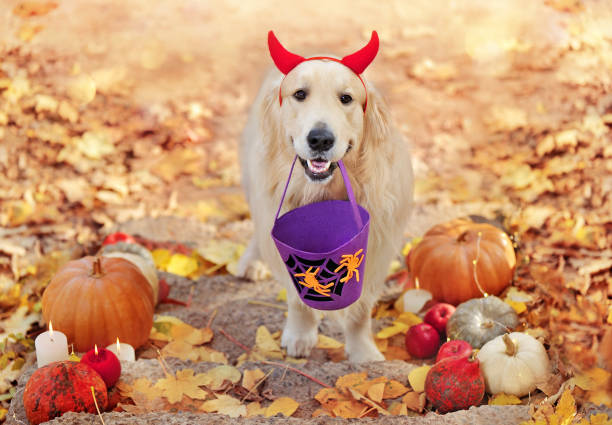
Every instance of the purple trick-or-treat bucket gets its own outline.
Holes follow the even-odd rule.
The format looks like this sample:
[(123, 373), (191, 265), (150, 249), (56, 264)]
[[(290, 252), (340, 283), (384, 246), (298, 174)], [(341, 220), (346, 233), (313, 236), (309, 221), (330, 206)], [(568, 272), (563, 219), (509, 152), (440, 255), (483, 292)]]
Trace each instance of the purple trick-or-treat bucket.
[(356, 203), (351, 185), (342, 161), (337, 162), (348, 193), (349, 201), (329, 200), (306, 205), (286, 213), (278, 218), (297, 158), (294, 161), (284, 190), (271, 234), (276, 246), (302, 301), (310, 307), (321, 310), (335, 310), (344, 308), (358, 300), (361, 294), (364, 276), (370, 217), (368, 212)]

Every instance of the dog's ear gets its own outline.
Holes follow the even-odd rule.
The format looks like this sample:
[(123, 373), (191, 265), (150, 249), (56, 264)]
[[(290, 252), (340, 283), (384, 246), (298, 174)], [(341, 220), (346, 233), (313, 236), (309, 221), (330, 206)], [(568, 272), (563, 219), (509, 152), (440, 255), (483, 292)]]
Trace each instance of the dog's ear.
[(364, 132), (363, 141), (361, 148), (367, 150), (382, 143), (388, 138), (390, 129), (390, 113), (387, 105), (382, 96), (372, 84), (367, 83), (368, 97), (368, 104), (365, 112), (364, 125)]

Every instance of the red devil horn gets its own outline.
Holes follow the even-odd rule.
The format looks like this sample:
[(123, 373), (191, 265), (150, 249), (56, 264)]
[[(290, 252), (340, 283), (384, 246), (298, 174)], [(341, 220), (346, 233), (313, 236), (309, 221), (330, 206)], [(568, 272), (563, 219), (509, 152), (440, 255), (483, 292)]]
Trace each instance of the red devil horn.
[(373, 30), (371, 38), (367, 45), (353, 54), (344, 57), (341, 61), (342, 63), (358, 74), (362, 73), (374, 59), (379, 49), (379, 40), (377, 32)]
[(273, 31), (269, 31), (268, 36), (268, 45), (271, 56), (276, 66), (283, 74), (287, 74), (289, 72), (299, 64), (305, 60), (303, 57), (292, 53), (285, 49), (274, 35)]

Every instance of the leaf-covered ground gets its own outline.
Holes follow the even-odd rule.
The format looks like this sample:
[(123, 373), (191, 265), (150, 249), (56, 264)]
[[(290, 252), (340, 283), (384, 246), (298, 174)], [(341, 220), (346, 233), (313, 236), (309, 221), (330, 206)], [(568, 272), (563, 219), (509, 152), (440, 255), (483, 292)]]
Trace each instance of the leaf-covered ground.
[[(459, 216), (476, 214), (500, 221), (515, 236), (520, 261), (514, 286), (528, 295), (521, 318), (525, 326), (544, 341), (558, 371), (558, 382), (543, 390), (546, 395), (574, 374), (582, 379), (574, 393), (579, 403), (610, 404), (608, 377), (602, 367), (611, 364), (612, 342), (610, 299), (612, 273), (612, 6), (596, 1), (562, 0), (503, 2), (476, 0), (450, 4), (442, 0), (379, 4), (363, 1), (282, 3), (229, 1), (218, 3), (159, 1), (26, 2), (6, 0), (0, 22), (0, 339), (5, 340), (0, 364), (0, 396), (5, 410), (14, 392), (16, 380), (31, 359), (32, 339), (45, 325), (40, 321), (40, 295), (57, 267), (69, 259), (97, 250), (104, 236), (121, 223), (180, 217), (199, 223), (197, 239), (181, 226), (162, 225), (165, 233), (155, 235), (156, 241), (192, 242), (183, 253), (172, 244), (151, 246), (161, 270), (193, 278), (230, 271), (253, 228), (238, 183), (237, 141), (264, 70), (271, 65), (265, 43), (267, 30), (272, 28), (290, 49), (306, 54), (324, 51), (342, 54), (360, 46), (372, 29), (378, 29), (383, 46), (368, 75), (386, 94), (398, 124), (413, 149), (417, 203), (405, 239), (423, 234), (430, 225)], [(226, 355), (235, 363), (237, 356), (198, 349), (196, 361), (212, 361), (208, 356)], [(226, 399), (205, 409), (242, 409)], [(380, 385), (364, 396), (379, 400)], [(174, 356), (186, 350), (174, 343)], [(405, 355), (392, 348), (395, 359)], [(418, 407), (419, 397), (408, 400)], [(604, 333), (611, 333), (606, 347)]]

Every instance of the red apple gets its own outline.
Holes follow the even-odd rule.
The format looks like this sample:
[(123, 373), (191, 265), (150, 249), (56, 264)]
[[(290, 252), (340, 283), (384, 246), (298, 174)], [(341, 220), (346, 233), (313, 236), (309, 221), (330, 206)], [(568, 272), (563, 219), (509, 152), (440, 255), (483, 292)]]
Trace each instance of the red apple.
[(440, 344), (440, 336), (434, 327), (426, 323), (420, 323), (409, 328), (406, 334), (405, 344), (406, 348), (410, 355), (416, 358), (429, 358), (435, 356)]
[(440, 348), (436, 357), (436, 363), (443, 359), (451, 357), (465, 357), (470, 356), (473, 350), (470, 344), (463, 340), (452, 340), (443, 344)]
[(435, 328), (438, 331), (440, 335), (445, 335), (447, 321), (454, 312), (456, 308), (453, 305), (445, 303), (438, 303), (429, 309), (424, 317), (424, 322), (429, 324)]

